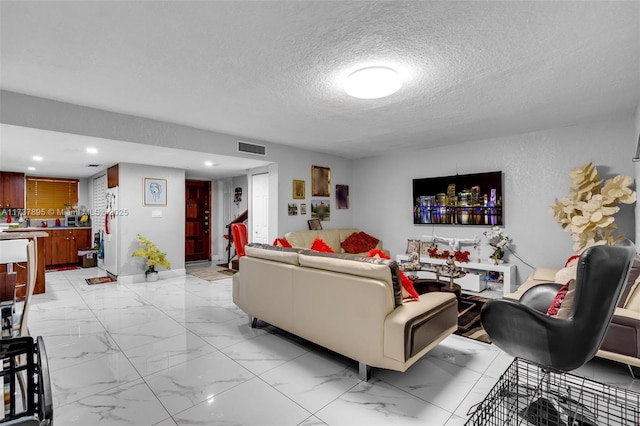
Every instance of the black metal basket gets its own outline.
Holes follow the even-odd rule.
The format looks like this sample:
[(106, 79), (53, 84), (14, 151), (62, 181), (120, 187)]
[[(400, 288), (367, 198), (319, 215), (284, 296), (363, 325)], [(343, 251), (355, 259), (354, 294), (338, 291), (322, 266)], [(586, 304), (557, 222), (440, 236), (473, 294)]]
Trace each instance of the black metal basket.
[(564, 372), (546, 370), (538, 365), (522, 359), (516, 358), (482, 402), (477, 407), (465, 425), (484, 426), (488, 425), (505, 426), (509, 425), (562, 426), (600, 426), (609, 425), (636, 426), (640, 425), (640, 394), (633, 391), (601, 383)]
[(53, 407), (48, 365), (45, 346), (42, 337), (35, 339), (29, 336), (6, 339), (0, 339), (0, 357), (2, 364), (1, 378), (4, 400), (2, 413), (0, 421), (3, 425), (25, 425), (51, 426), (53, 422)]

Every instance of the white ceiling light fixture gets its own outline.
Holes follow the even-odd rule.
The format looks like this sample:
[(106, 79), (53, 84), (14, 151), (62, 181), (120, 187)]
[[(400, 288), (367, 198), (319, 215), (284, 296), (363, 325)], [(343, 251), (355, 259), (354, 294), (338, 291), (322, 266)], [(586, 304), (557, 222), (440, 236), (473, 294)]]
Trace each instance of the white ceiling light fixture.
[(213, 162), (211, 161), (205, 161), (205, 166), (210, 167), (214, 166), (213, 165)]
[(362, 99), (375, 99), (388, 96), (398, 91), (402, 85), (402, 79), (398, 72), (388, 67), (375, 66), (360, 69), (350, 74), (347, 78), (344, 84), (344, 90), (351, 96)]
[(86, 147), (86, 152), (90, 154), (97, 154), (98, 152), (97, 148), (93, 147), (88, 147), (87, 149)]
[(35, 167), (31, 166), (27, 168), (29, 171), (35, 171), (36, 169)]
[(33, 156), (32, 159), (35, 161), (43, 161), (43, 157), (36, 155), (37, 156)]

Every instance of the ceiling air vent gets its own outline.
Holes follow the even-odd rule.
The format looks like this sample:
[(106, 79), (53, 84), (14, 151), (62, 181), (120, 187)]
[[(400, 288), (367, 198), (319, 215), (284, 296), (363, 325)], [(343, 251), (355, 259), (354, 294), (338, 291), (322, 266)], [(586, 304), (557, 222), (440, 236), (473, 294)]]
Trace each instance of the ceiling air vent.
[(266, 156), (266, 146), (240, 141), (238, 141), (238, 151), (241, 152), (246, 153), (263, 156)]
[(89, 164), (85, 167), (89, 167), (96, 168), (102, 166), (99, 164)]

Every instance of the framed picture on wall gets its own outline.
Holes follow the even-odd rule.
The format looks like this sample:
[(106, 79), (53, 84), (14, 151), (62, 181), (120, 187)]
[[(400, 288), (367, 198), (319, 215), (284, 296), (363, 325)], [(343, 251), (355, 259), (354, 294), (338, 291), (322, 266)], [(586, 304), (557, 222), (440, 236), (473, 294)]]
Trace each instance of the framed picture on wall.
[(298, 205), (295, 203), (292, 203), (288, 204), (288, 215), (290, 216), (294, 216), (298, 214)]
[(167, 179), (149, 178), (144, 178), (144, 206), (167, 206)]
[(321, 222), (319, 219), (311, 219), (309, 220), (308, 221), (308, 225), (310, 230), (323, 230)]
[(336, 209), (349, 209), (349, 185), (336, 185)]
[(312, 166), (312, 196), (330, 196), (330, 168), (317, 166)]
[(301, 203), (300, 206), (300, 215), (306, 215), (307, 213), (307, 204), (305, 203)]
[(293, 182), (292, 195), (293, 199), (304, 199), (305, 197), (305, 181), (303, 180), (293, 180)]

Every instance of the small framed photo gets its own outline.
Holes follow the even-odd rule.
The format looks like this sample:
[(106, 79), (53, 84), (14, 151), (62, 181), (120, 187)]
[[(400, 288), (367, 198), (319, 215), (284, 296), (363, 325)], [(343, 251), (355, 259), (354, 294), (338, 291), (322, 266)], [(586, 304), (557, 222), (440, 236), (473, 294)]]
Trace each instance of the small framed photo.
[(294, 216), (298, 214), (298, 205), (295, 203), (292, 203), (288, 204), (288, 215), (290, 216)]
[(421, 241), (420, 248), (420, 254), (423, 255), (428, 255), (428, 249), (435, 247), (434, 243), (431, 241)]
[(349, 185), (336, 185), (336, 209), (349, 209)]
[(408, 239), (407, 247), (406, 250), (406, 254), (418, 253), (419, 254), (420, 253), (421, 241), (416, 239)]
[(303, 180), (293, 180), (293, 182), (292, 195), (293, 199), (304, 199), (305, 197), (305, 181)]
[(322, 230), (322, 225), (320, 220), (318, 219), (312, 219), (308, 220), (308, 225), (310, 230)]
[(144, 206), (167, 206), (167, 179), (148, 178), (144, 178)]
[(306, 215), (307, 213), (307, 204), (305, 203), (301, 203), (300, 206), (300, 215)]
[(312, 166), (312, 196), (330, 196), (330, 168), (317, 166)]

